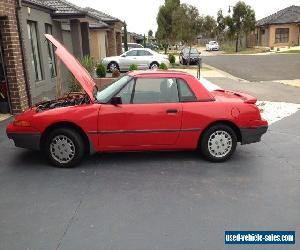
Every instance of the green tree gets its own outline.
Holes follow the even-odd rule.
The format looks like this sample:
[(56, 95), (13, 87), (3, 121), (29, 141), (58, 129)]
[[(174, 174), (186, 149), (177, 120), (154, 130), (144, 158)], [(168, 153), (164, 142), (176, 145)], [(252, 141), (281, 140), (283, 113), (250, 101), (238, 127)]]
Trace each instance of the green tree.
[(180, 0), (165, 0), (165, 3), (159, 7), (159, 10), (157, 16), (157, 24), (158, 26), (156, 34), (157, 39), (162, 43), (165, 49), (165, 54), (167, 53), (167, 49), (170, 43), (175, 41), (176, 39), (176, 35), (173, 31), (173, 15), (174, 11), (180, 7)]
[(225, 19), (223, 15), (222, 10), (220, 9), (217, 14), (217, 18), (216, 22), (217, 22), (216, 32), (218, 39), (219, 40), (222, 36), (224, 32), (226, 26)]
[(153, 35), (153, 31), (150, 29), (148, 32), (148, 37), (152, 37)]
[(211, 16), (208, 15), (203, 18), (202, 32), (205, 34), (206, 37), (210, 37), (211, 38), (215, 37), (217, 25), (215, 18), (212, 16)]
[[(181, 4), (179, 8), (176, 9), (173, 14), (173, 30), (176, 35), (177, 35), (177, 39), (188, 45), (190, 47), (189, 54), (189, 59), (192, 45), (200, 31), (202, 26), (203, 21), (199, 14), (198, 9), (194, 6), (186, 4)], [(188, 60), (188, 65), (190, 62), (190, 60)]]
[(236, 43), (235, 48), (236, 46), (236, 52), (238, 52), (238, 50), (239, 40), (245, 35), (247, 36), (249, 33), (255, 29), (255, 13), (251, 6), (247, 5), (242, 1), (240, 1), (236, 3), (236, 4), (233, 8), (233, 12), (232, 16), (228, 16), (225, 18), (225, 22), (229, 29), (229, 36), (234, 37)]
[(127, 51), (128, 51), (128, 40), (127, 42), (128, 37), (127, 26), (126, 22), (124, 20), (124, 38), (123, 36), (124, 50)]
[(146, 39), (146, 35), (144, 33), (143, 40), (143, 44), (144, 48), (146, 48), (147, 40)]

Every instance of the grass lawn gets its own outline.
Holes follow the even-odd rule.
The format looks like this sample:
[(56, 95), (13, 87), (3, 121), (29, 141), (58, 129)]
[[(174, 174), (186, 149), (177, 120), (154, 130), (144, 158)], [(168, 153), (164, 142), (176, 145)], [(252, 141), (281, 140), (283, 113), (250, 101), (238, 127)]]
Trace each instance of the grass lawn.
[(290, 49), (292, 50), (280, 51), (276, 53), (300, 53), (300, 50), (296, 49)]
[[(170, 69), (196, 69), (199, 67), (196, 65), (184, 65), (176, 63), (172, 65), (170, 65)], [(210, 68), (206, 67), (202, 67), (201, 70), (202, 72), (202, 70), (207, 71), (211, 70)]]
[(224, 54), (253, 54), (269, 52), (269, 51), (264, 48), (243, 48), (236, 53), (235, 51), (235, 47), (224, 47), (226, 48), (222, 48), (224, 52)]

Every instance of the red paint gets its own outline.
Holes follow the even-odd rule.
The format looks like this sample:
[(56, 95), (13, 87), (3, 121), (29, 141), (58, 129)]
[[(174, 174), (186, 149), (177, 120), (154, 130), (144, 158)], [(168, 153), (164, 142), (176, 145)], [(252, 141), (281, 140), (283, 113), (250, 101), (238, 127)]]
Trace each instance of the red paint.
[[(125, 104), (117, 105), (96, 103), (93, 99), (92, 90), (95, 84), (92, 79), (75, 58), (50, 35), (45, 35), (57, 48), (56, 53), (64, 62), (74, 74), (92, 100), (91, 104), (85, 104), (76, 106), (62, 107), (36, 113), (36, 107), (16, 116), (16, 121), (30, 121), (31, 127), (15, 126), (12, 121), (7, 128), (7, 133), (44, 133), (48, 127), (58, 123), (67, 122), (81, 128), (88, 137), (96, 151), (154, 150), (195, 149), (202, 132), (214, 122), (229, 122), (239, 128), (253, 128), (268, 125), (267, 121), (261, 119), (259, 110), (254, 103), (255, 98), (245, 94), (226, 91), (216, 91), (210, 92), (204, 88), (198, 80), (187, 73), (169, 70), (165, 71), (136, 71), (128, 73), (134, 78), (158, 78), (163, 77), (184, 79), (199, 100), (195, 102), (171, 103), (137, 104)], [(167, 113), (167, 109), (176, 109), (178, 113)]]

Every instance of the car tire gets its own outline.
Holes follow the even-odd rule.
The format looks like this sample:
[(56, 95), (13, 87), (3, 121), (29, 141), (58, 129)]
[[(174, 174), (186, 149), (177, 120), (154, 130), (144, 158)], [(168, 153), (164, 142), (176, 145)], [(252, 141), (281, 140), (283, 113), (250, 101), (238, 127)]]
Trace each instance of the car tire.
[(151, 70), (158, 69), (159, 68), (159, 64), (156, 62), (152, 62), (150, 65), (149, 69), (153, 69)]
[(110, 62), (108, 65), (108, 68), (109, 72), (114, 72), (112, 71), (116, 69), (119, 70), (119, 66), (118, 63), (114, 62)]
[(46, 138), (44, 146), (44, 150), (50, 162), (55, 166), (61, 168), (69, 168), (73, 167), (81, 161), (83, 157), (85, 152), (83, 139), (79, 133), (72, 129), (64, 128), (59, 128), (61, 129), (56, 129), (50, 133)]
[(201, 152), (205, 159), (214, 162), (221, 162), (225, 161), (235, 152), (237, 144), (237, 136), (234, 130), (229, 126), (225, 124), (217, 124), (212, 126), (205, 130), (201, 137), (200, 144), (200, 148)]

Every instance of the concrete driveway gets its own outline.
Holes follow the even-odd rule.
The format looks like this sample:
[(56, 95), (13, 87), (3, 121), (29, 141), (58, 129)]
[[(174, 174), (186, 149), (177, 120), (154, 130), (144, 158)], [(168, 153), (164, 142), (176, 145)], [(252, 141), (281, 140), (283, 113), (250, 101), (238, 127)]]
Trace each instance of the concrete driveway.
[(268, 55), (229, 55), (211, 56), (203, 57), (203, 63), (210, 65), (226, 72), (234, 76), (250, 81), (262, 81), (283, 80), (287, 80), (300, 79), (300, 54), (272, 54)]
[(0, 249), (138, 249), (254, 249), (253, 245), (236, 248), (224, 244), (224, 230), (298, 230), (296, 244), (291, 246), (255, 246), (255, 249), (299, 249), (300, 212), (300, 166), (299, 162), (300, 132), (299, 126), (300, 112), (271, 126), (270, 130), (263, 138), (261, 143), (238, 147), (237, 152), (231, 160), (225, 163), (215, 164), (202, 160), (196, 152), (133, 153), (99, 154), (87, 158), (79, 167), (72, 169), (59, 169), (50, 167), (40, 153), (15, 148), (12, 142), (6, 138), (5, 127), (8, 121), (0, 122)]

